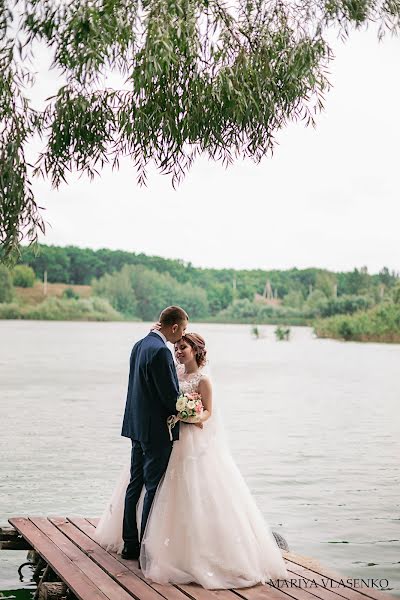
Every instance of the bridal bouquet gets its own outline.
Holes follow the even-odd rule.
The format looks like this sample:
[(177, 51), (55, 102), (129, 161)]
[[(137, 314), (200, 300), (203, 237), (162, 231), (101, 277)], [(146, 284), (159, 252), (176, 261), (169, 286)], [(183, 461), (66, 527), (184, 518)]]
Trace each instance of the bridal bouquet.
[(199, 422), (203, 411), (203, 407), (201, 397), (201, 395), (195, 392), (182, 394), (178, 398), (176, 404), (177, 415), (173, 415), (168, 418), (167, 423), (169, 431), (170, 439), (172, 442), (172, 429), (179, 420), (188, 423), (195, 423)]

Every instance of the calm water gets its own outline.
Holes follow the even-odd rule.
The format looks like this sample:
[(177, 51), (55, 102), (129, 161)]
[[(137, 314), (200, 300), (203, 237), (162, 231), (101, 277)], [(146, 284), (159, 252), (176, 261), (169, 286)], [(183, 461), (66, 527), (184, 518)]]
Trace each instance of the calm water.
[[(249, 326), (215, 325), (193, 325), (189, 328), (206, 336), (217, 400), (223, 407), (232, 451), (269, 524), (286, 538), (292, 552), (315, 557), (348, 577), (387, 578), (395, 593), (400, 595), (400, 531), (399, 456), (400, 345), (389, 345), (345, 343), (314, 339), (309, 328), (294, 328), (291, 342), (275, 342), (272, 327), (263, 327), (266, 339), (252, 340)], [(129, 451), (129, 442), (119, 436), (125, 398), (130, 346), (150, 328), (147, 324), (115, 323), (65, 323), (0, 321), (1, 430), (0, 441), (0, 525), (6, 525), (8, 517), (27, 514), (99, 516)], [(0, 552), (0, 590), (18, 590), (17, 567), (25, 560), (26, 552)]]

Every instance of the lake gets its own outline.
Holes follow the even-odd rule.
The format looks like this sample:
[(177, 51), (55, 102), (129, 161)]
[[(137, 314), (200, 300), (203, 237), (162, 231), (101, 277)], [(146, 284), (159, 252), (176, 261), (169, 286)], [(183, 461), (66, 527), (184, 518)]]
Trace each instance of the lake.
[[(266, 337), (254, 340), (249, 325), (190, 324), (189, 330), (201, 333), (206, 339), (216, 400), (222, 407), (232, 452), (269, 525), (284, 536), (293, 552), (312, 557), (348, 577), (388, 579), (392, 594), (400, 595), (400, 418), (400, 345), (359, 344), (315, 339), (310, 328), (292, 328), (291, 342), (276, 342), (273, 325), (260, 328)], [(0, 456), (0, 527), (13, 515), (100, 515), (121, 469), (129, 455), (129, 440), (119, 437), (125, 401), (130, 350), (134, 342), (148, 332), (150, 324), (0, 321), (0, 401), (1, 417)], [(25, 586), (18, 582), (17, 567), (25, 560), (26, 552), (0, 551), (0, 587), (4, 596), (29, 597), (29, 593), (15, 591)]]

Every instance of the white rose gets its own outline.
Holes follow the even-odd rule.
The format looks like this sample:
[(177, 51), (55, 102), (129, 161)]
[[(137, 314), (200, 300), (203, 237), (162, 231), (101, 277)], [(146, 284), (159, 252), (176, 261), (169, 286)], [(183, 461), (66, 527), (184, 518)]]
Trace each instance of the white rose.
[(195, 402), (193, 400), (189, 400), (187, 403), (187, 407), (192, 410), (195, 408)]
[(180, 412), (181, 411), (186, 407), (186, 402), (184, 398), (179, 398), (177, 401), (176, 405), (176, 409)]

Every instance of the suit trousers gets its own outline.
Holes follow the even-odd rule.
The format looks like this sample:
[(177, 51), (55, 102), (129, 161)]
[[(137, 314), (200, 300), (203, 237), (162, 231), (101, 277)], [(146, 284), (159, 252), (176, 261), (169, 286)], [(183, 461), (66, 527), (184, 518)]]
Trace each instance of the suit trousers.
[[(127, 543), (138, 546), (143, 537), (147, 521), (156, 490), (161, 479), (167, 468), (172, 448), (172, 443), (160, 446), (155, 446), (151, 444), (132, 440), (131, 463), (131, 472), (130, 481), (126, 491), (123, 524), (123, 540)], [(144, 499), (140, 531), (140, 541), (138, 537), (138, 529), (136, 513), (137, 506), (142, 490), (144, 484), (146, 491)]]

